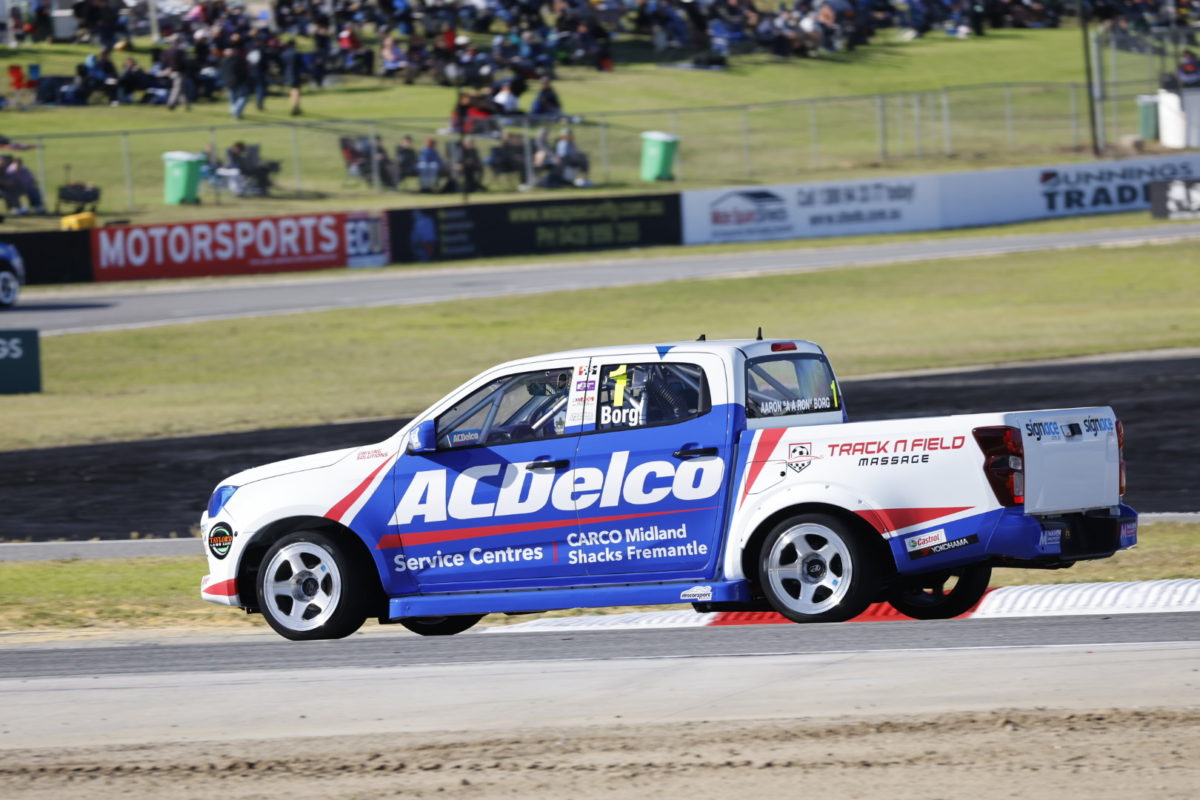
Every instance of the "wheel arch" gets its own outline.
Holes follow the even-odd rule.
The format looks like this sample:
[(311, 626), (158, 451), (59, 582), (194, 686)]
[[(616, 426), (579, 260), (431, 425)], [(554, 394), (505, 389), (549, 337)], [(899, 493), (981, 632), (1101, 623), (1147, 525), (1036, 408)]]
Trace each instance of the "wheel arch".
[(759, 552), (765, 539), (776, 526), (787, 518), (803, 514), (826, 514), (843, 522), (850, 528), (859, 532), (871, 548), (874, 555), (879, 561), (889, 582), (895, 571), (895, 563), (887, 542), (872, 525), (860, 516), (842, 506), (814, 501), (797, 503), (779, 508), (760, 522), (746, 539), (740, 554), (740, 563), (745, 577), (755, 588), (755, 592), (759, 593)]
[(386, 612), (387, 597), (382, 585), (376, 563), (368, 546), (359, 535), (347, 526), (324, 517), (302, 515), (283, 518), (267, 524), (254, 533), (243, 550), (237, 569), (237, 585), (242, 602), (248, 610), (259, 611), (257, 604), (256, 579), (264, 557), (273, 544), (285, 535), (298, 531), (309, 530), (320, 531), (345, 544), (361, 575), (367, 580), (370, 593), (372, 613), (380, 609)]

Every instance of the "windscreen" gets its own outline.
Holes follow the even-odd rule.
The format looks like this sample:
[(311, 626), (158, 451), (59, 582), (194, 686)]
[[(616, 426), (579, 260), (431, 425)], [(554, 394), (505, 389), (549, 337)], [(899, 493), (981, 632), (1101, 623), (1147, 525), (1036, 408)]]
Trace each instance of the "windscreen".
[(836, 380), (827, 360), (820, 354), (783, 353), (751, 359), (747, 362), (745, 406), (748, 418), (767, 418), (842, 410), (841, 400)]

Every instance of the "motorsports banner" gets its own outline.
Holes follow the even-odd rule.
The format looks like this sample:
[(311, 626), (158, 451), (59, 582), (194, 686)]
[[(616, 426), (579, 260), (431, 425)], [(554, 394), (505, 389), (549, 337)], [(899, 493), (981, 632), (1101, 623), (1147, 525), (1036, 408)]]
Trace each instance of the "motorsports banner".
[(680, 197), (677, 193), (600, 198), (461, 205), (442, 208), (393, 210), (389, 214), (393, 262), (415, 262), (662, 245), (681, 244)]
[(682, 193), (683, 243), (694, 244), (906, 232), (1002, 224), (1030, 220), (1148, 209), (1151, 205), (1151, 183), (1200, 179), (1200, 153), (969, 172), (693, 191)]
[(390, 249), (384, 211), (374, 212), (324, 213), (241, 219), (95, 228), (90, 232), (92, 279), (98, 281), (211, 276), (325, 269), (352, 266), (381, 266), (389, 262)]

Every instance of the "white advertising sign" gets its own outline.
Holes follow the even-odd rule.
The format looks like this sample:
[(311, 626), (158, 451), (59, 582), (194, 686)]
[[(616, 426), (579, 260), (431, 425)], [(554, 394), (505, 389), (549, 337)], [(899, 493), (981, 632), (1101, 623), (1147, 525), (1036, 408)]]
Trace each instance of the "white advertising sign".
[(1150, 207), (1149, 182), (1200, 178), (1200, 154), (1191, 154), (1006, 169), (967, 173), (948, 173), (941, 176), (942, 228), (949, 228), (1005, 223), (1027, 220), (1142, 210)]
[(692, 244), (816, 237), (919, 230), (937, 227), (939, 215), (937, 176), (912, 176), (896, 178), (838, 181), (758, 187), (746, 187), (684, 192), (682, 202), (684, 244)]
[(689, 191), (682, 194), (683, 243), (694, 244), (905, 232), (999, 224), (1028, 220), (1149, 209), (1149, 182), (1200, 178), (1200, 153), (1107, 161), (916, 176)]

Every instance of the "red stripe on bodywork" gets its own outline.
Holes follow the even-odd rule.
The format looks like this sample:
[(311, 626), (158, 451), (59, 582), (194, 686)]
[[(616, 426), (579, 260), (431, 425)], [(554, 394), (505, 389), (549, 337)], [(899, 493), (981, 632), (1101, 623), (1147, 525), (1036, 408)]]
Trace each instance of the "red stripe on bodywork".
[(472, 538), (509, 534), (579, 525), (587, 525), (669, 514), (711, 510), (716, 507), (707, 507), (664, 511), (659, 511), (579, 519), (574, 518), (551, 521), (485, 526), (403, 534), (390, 534), (381, 538), (376, 549), (383, 549), (444, 542)]
[(324, 516), (329, 519), (340, 522), (341, 518), (366, 490), (380, 472), (395, 458), (395, 454), (393, 454), (368, 475), (363, 481), (329, 510)]
[(748, 472), (739, 503), (739, 507), (744, 501), (752, 486), (764, 467), (769, 457), (787, 429), (783, 428), (763, 429), (748, 467)]
[(232, 596), (238, 594), (236, 579), (229, 579), (211, 585), (202, 589), (202, 593), (217, 596)]
[(855, 512), (863, 519), (874, 527), (879, 533), (884, 534), (904, 528), (961, 512), (973, 508), (969, 507), (909, 508), (866, 510)]
[[(790, 620), (773, 611), (757, 611), (755, 612), (719, 612), (707, 625), (712, 626), (727, 626), (773, 624), (791, 624)], [(873, 603), (864, 612), (848, 621), (855, 622), (902, 621), (910, 621), (914, 619), (898, 611), (887, 603)], [(971, 617), (983, 601), (982, 597), (975, 605), (953, 619), (962, 619)], [(984, 597), (996, 588), (992, 587), (986, 590)]]

